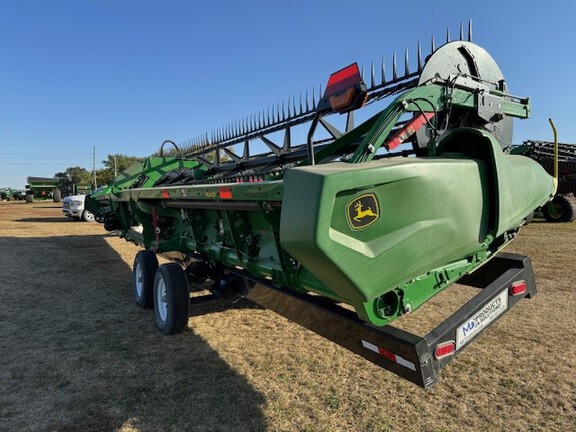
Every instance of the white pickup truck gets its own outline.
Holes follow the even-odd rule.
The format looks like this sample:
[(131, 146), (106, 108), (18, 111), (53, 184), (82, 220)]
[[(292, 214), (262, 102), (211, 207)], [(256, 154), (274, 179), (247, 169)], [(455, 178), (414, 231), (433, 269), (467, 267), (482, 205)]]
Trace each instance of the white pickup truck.
[(90, 221), (94, 221), (94, 216), (92, 213), (85, 209), (85, 199), (86, 195), (75, 195), (64, 198), (63, 202), (63, 206), (62, 210), (65, 216), (77, 220)]

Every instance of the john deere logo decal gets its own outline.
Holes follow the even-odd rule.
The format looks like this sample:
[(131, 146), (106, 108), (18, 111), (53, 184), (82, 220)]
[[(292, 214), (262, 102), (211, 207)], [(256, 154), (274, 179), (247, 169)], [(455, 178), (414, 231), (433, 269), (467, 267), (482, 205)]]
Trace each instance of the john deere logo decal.
[(346, 211), (347, 213), (347, 220), (349, 225), (352, 230), (360, 230), (365, 228), (374, 223), (379, 217), (379, 207), (377, 199), (374, 194), (366, 194), (352, 199), (347, 205)]

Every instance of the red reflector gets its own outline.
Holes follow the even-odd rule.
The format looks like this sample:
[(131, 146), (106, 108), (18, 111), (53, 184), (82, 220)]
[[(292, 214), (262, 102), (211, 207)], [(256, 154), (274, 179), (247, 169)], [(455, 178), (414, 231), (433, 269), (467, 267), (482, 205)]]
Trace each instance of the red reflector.
[(447, 342), (445, 342), (440, 344), (436, 346), (434, 353), (437, 360), (441, 359), (448, 356), (452, 355), (456, 352), (455, 342), (451, 341)]
[(380, 355), (394, 362), (396, 362), (396, 355), (380, 347), (378, 349)]
[(527, 289), (527, 285), (525, 281), (522, 281), (524, 280), (513, 283), (510, 288), (509, 293), (511, 296), (515, 296), (523, 294), (525, 294)]
[(223, 188), (219, 190), (219, 192), (220, 198), (225, 199), (230, 199), (232, 198), (232, 194), (231, 189), (227, 188)]
[(325, 97), (327, 99), (334, 94), (353, 86), (361, 82), (361, 77), (357, 62), (347, 67), (340, 70), (340, 71), (333, 73), (330, 77), (326, 88)]
[(170, 195), (168, 191), (162, 191), (161, 193), (161, 197), (165, 199), (171, 198), (170, 197)]

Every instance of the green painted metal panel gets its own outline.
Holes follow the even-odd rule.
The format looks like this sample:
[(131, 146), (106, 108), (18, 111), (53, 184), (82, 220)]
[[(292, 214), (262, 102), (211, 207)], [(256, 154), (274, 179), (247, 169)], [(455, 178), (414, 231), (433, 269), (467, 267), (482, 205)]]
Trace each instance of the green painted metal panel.
[[(282, 223), (280, 231), (281, 244), (285, 249), (342, 298), (349, 299), (356, 303), (372, 300), (429, 270), (480, 250), (488, 232), (488, 192), (484, 186), (486, 182), (486, 170), (483, 162), (463, 159), (413, 159), (378, 161), (355, 165), (341, 163), (290, 170), (286, 175), (282, 214)], [(372, 193), (379, 204), (378, 219), (364, 229), (354, 230), (347, 219), (347, 206), (354, 206), (359, 198)]]

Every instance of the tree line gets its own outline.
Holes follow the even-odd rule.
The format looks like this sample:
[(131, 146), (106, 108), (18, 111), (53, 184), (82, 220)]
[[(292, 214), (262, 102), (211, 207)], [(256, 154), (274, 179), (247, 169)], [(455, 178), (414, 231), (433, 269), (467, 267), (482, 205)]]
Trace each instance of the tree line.
[[(90, 185), (93, 190), (95, 184), (94, 173), (83, 167), (76, 166), (74, 167), (68, 167), (65, 171), (56, 173), (54, 177), (59, 179), (59, 188), (64, 196), (73, 194), (75, 191), (75, 187)], [(115, 173), (119, 173), (127, 168), (136, 162), (144, 162), (144, 158), (129, 156), (122, 154), (112, 154), (107, 156), (107, 159), (102, 161), (103, 168), (96, 170), (96, 182), (98, 186), (106, 185), (112, 181), (115, 177)]]

